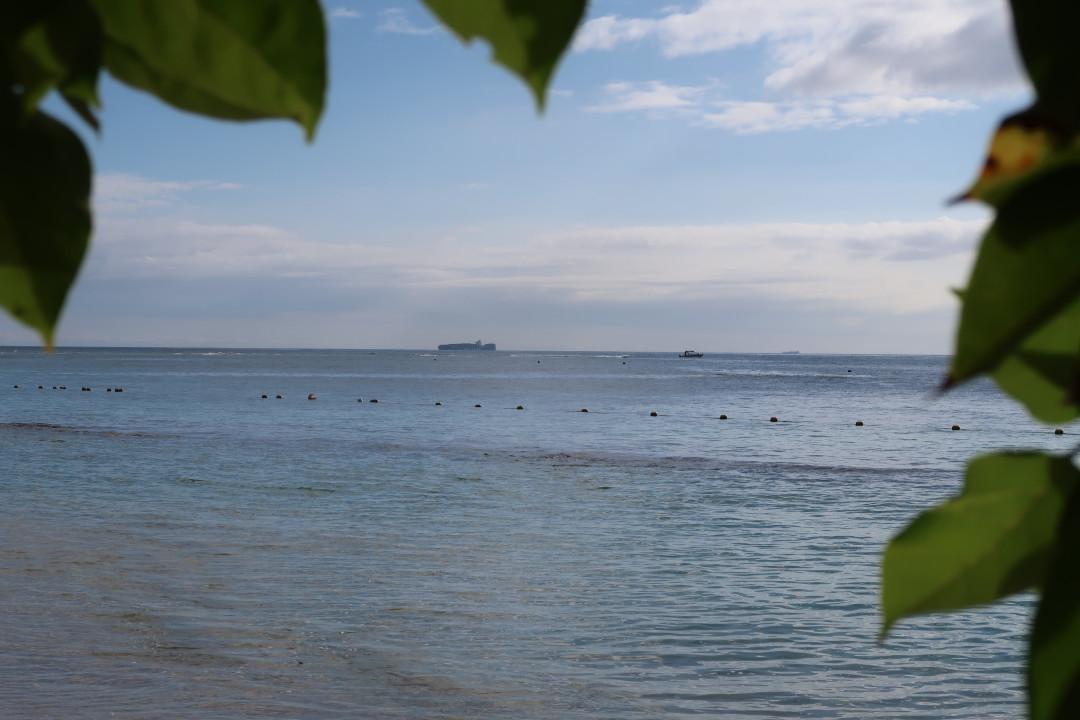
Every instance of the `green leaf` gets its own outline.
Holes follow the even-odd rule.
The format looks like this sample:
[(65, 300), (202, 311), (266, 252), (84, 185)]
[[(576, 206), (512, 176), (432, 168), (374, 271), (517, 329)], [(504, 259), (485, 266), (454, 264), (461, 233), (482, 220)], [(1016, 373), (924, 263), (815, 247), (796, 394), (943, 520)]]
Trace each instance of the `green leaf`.
[(947, 384), (952, 384), (993, 369), (1007, 356), (1015, 352), (1026, 339), (1070, 304), (1080, 293), (1080, 205), (1080, 165), (1068, 165), (1040, 175), (1012, 195), (999, 211), (998, 218), (985, 235), (964, 298), (953, 364)]
[(85, 0), (55, 0), (38, 5), (38, 15), (18, 19), (25, 24), (12, 48), (15, 80), (22, 88), (24, 111), (28, 115), (34, 111), (43, 97), (54, 88), (59, 88), (67, 95), (89, 105), (98, 106), (97, 81), (101, 65), (102, 45), (102, 33), (97, 14)]
[(882, 638), (900, 618), (920, 613), (958, 609), (989, 602), (1041, 583), (1048, 553), (1066, 495), (1075, 485), (1079, 474), (1068, 458), (1056, 458), (1036, 453), (994, 454), (973, 460), (968, 469), (963, 494), (922, 514), (888, 544), (884, 555), (882, 586), (883, 625)]
[(51, 347), (57, 321), (67, 293), (74, 280), (87, 246), (91, 228), (90, 208), (91, 170), (90, 160), (79, 138), (67, 127), (41, 112), (37, 112), (21, 123), (15, 113), (5, 113), (0, 132), (0, 304), (16, 318), (41, 332), (47, 347)]
[(1047, 423), (1063, 423), (1075, 419), (1080, 412), (1078, 405), (1080, 385), (1080, 302), (1075, 302), (1028, 337), (1014, 353), (1006, 357), (993, 372), (992, 377), (1003, 390), (1024, 404), (1035, 417)]
[(1031, 720), (1072, 720), (1080, 716), (1080, 574), (1077, 570), (1080, 565), (1080, 493), (1073, 493), (1064, 512), (1056, 542), (1053, 559), (1048, 569), (1043, 595), (1037, 611), (1031, 637), (1028, 672), (1028, 686)]
[(1080, 4), (1056, 0), (1011, 0), (1015, 33), (1021, 56), (1038, 95), (1038, 103), (1044, 112), (1054, 117), (1072, 133), (1080, 129), (1080, 75), (1076, 72), (1080, 64), (1080, 43), (1076, 43), (1076, 32), (1080, 25)]
[(480, 37), (488, 41), (493, 48), (493, 59), (520, 77), (532, 90), (538, 109), (543, 110), (547, 88), (559, 60), (569, 44), (585, 12), (586, 0), (467, 0), (423, 0), (432, 12), (466, 43)]
[(94, 0), (105, 30), (105, 66), (116, 78), (148, 92), (181, 109), (225, 119), (289, 118), (302, 125), (310, 141), (323, 108), (325, 89), (325, 24), (318, 0), (259, 0), (255, 3), (223, 0)]
[(94, 114), (88, 103), (81, 99), (62, 92), (61, 96), (68, 106), (90, 126), (96, 131), (100, 131), (100, 125), (98, 119)]

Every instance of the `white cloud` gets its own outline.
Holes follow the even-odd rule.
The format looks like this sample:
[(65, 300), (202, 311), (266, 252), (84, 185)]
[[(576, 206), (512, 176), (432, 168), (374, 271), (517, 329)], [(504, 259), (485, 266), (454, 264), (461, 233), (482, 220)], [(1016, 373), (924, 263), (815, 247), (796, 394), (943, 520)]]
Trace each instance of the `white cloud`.
[(607, 97), (599, 104), (584, 108), (593, 112), (614, 112), (657, 111), (686, 109), (697, 105), (708, 87), (692, 87), (668, 85), (660, 81), (634, 82), (618, 82), (605, 85), (603, 91)]
[(783, 104), (764, 102), (722, 102), (717, 104), (722, 110), (716, 113), (702, 113), (701, 123), (706, 126), (735, 132), (741, 134), (749, 134), (773, 131), (787, 131), (811, 128), (835, 127), (839, 125), (839, 121), (832, 108), (824, 104), (811, 105), (796, 103)]
[(644, 19), (621, 19), (614, 16), (605, 16), (587, 21), (576, 33), (573, 44), (573, 49), (577, 51), (600, 50), (609, 50), (622, 43), (638, 40), (648, 37), (656, 32), (656, 21)]
[(838, 109), (845, 115), (855, 118), (874, 119), (904, 117), (929, 112), (952, 112), (972, 110), (976, 107), (972, 102), (962, 99), (946, 99), (931, 97), (904, 97), (880, 95), (850, 100), (837, 105)]
[(416, 35), (428, 35), (440, 32), (440, 28), (436, 26), (421, 27), (413, 24), (401, 8), (390, 8), (380, 12), (380, 24), (376, 27), (376, 32)]
[(809, 128), (834, 129), (854, 125), (872, 124), (891, 119), (910, 118), (929, 112), (955, 112), (974, 109), (975, 105), (969, 101), (926, 97), (879, 96), (859, 97), (841, 102), (828, 100), (814, 101), (797, 100), (783, 103), (722, 101), (713, 104), (721, 111), (701, 113), (700, 120), (702, 125), (743, 134), (750, 134), (775, 131), (791, 131)]
[(777, 0), (765, 4), (752, 0), (705, 0), (691, 12), (674, 11), (658, 18), (622, 18), (611, 15), (589, 20), (578, 33), (574, 46), (579, 51), (612, 49), (620, 44), (648, 39), (655, 41), (663, 54), (669, 57), (716, 52), (762, 43), (775, 67), (765, 82), (770, 89), (805, 95), (828, 97), (849, 94), (932, 94), (942, 92), (987, 93), (1022, 90), (1025, 85), (1012, 54), (1005, 3), (980, 0), (907, 0), (901, 3), (885, 3), (878, 0)]
[[(719, 104), (720, 112), (702, 114), (703, 125), (743, 132), (835, 127), (910, 118), (923, 113), (974, 109), (973, 99), (1022, 92), (1027, 86), (1014, 53), (1005, 2), (978, 0), (907, 0), (896, 4), (873, 0), (778, 0), (766, 4), (751, 0), (702, 0), (694, 10), (671, 9), (654, 18), (625, 18), (611, 15), (590, 19), (577, 34), (574, 46), (577, 51), (610, 50), (624, 44), (654, 43), (667, 58), (726, 51), (759, 46), (767, 59), (758, 97), (729, 98)], [(610, 96), (622, 87), (627, 99), (585, 108), (591, 110), (635, 110), (651, 101), (686, 107), (702, 99), (700, 95), (648, 92), (647, 83), (618, 83), (604, 88)], [(656, 83), (657, 89), (687, 89)]]
[(329, 12), (329, 17), (333, 19), (357, 19), (363, 16), (361, 12), (355, 10), (343, 7), (336, 7)]
[(961, 282), (978, 235), (986, 223), (942, 218), (930, 221), (851, 224), (787, 223), (561, 229), (507, 241), (501, 232), (493, 238), (474, 228), (461, 228), (424, 240), (399, 244), (317, 242), (273, 227), (210, 225), (178, 220), (131, 218), (103, 218), (95, 242), (95, 249), (85, 273), (88, 281), (149, 279), (193, 282), (211, 278), (235, 288), (250, 283), (316, 282), (321, 287), (353, 288), (362, 292), (483, 289), (515, 294), (557, 292), (577, 303), (639, 303), (653, 298), (667, 301), (723, 298), (858, 302), (860, 306), (889, 313), (907, 313), (948, 306), (952, 301), (946, 289)]
[(232, 190), (242, 188), (241, 184), (205, 180), (195, 181), (159, 181), (127, 173), (102, 173), (95, 176), (93, 188), (93, 201), (96, 211), (103, 214), (124, 214), (133, 213), (152, 208), (158, 208), (178, 202), (181, 193), (197, 190)]

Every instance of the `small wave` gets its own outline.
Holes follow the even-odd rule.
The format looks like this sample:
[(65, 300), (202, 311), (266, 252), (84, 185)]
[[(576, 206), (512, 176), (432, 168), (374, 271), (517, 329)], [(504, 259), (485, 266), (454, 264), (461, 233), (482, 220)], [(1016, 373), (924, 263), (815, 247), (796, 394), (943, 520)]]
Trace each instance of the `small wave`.
[(131, 432), (108, 429), (73, 426), (67, 426), (49, 423), (19, 422), (12, 422), (8, 423), (0, 423), (0, 430), (23, 431), (57, 434), (91, 435), (105, 437), (170, 437), (172, 436), (141, 432)]

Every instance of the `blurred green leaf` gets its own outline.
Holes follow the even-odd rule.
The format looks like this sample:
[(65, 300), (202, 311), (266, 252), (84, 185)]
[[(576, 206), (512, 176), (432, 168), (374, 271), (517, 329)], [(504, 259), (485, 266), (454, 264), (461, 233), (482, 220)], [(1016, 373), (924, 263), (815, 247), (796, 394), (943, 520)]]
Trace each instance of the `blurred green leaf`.
[(61, 97), (69, 107), (96, 131), (100, 131), (100, 125), (98, 119), (94, 114), (88, 103), (81, 99), (62, 92)]
[(322, 10), (316, 0), (259, 0), (253, 3), (222, 0), (93, 0), (100, 14), (105, 34), (105, 65), (110, 72), (124, 82), (150, 92), (181, 109), (225, 119), (289, 118), (299, 123), (311, 140), (323, 107), (325, 91), (325, 28)]
[(993, 369), (1043, 325), (1057, 315), (1080, 294), (1080, 202), (1080, 165), (1066, 165), (1040, 175), (1015, 192), (1000, 209), (997, 219), (985, 235), (964, 298), (956, 344), (956, 353), (947, 383), (952, 384)]
[(1080, 302), (1074, 301), (1064, 311), (1047, 322), (1025, 340), (1015, 352), (1005, 358), (992, 373), (993, 378), (1003, 390), (1024, 404), (1035, 417), (1046, 423), (1062, 423), (1075, 419), (1080, 412), (1078, 405), (1080, 382)]
[(1080, 4), (1055, 0), (1012, 0), (1015, 35), (1022, 59), (1038, 95), (1038, 104), (1043, 112), (1055, 118), (1070, 134), (1080, 130), (1080, 57), (1080, 45), (1077, 41), (1077, 32), (1080, 27)]
[(11, 5), (31, 5), (35, 13), (3, 18), (20, 26), (10, 42), (14, 80), (20, 87), (24, 113), (28, 115), (34, 111), (43, 97), (54, 88), (58, 88), (68, 96), (90, 106), (98, 106), (97, 80), (101, 65), (102, 35), (98, 16), (86, 0), (53, 0), (39, 3), (15, 3)]
[(1056, 458), (1039, 453), (993, 454), (973, 460), (968, 469), (963, 494), (922, 514), (888, 544), (883, 559), (882, 602), (884, 617), (882, 637), (897, 620), (913, 614), (958, 609), (986, 603), (1041, 583), (1048, 554), (1065, 498), (1077, 482), (1078, 472), (1067, 458)]
[(544, 108), (547, 88), (559, 60), (569, 44), (585, 12), (586, 0), (470, 0), (423, 0), (433, 13), (466, 43), (480, 37), (491, 43), (494, 60), (520, 77), (532, 89), (539, 110)]
[(1032, 630), (1028, 672), (1028, 685), (1031, 720), (1073, 720), (1080, 717), (1080, 571), (1080, 493), (1073, 493), (1063, 514), (1052, 561), (1048, 569), (1043, 593)]
[(56, 324), (67, 293), (74, 280), (87, 246), (91, 227), (90, 209), (91, 169), (89, 158), (79, 138), (64, 125), (38, 111), (24, 121), (16, 112), (3, 113), (0, 129), (0, 304), (16, 318), (41, 332), (47, 346), (51, 347)]

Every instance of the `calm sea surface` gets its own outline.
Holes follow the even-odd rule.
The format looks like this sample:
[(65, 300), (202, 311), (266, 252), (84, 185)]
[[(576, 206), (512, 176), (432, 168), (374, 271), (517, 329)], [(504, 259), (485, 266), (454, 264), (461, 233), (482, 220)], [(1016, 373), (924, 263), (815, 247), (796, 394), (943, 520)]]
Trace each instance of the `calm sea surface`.
[(1077, 439), (1039, 426), (985, 383), (935, 398), (946, 358), (895, 356), (717, 355), (682, 360), (672, 354), (354, 351), (62, 350), (48, 357), (33, 349), (7, 349), (0, 350), (0, 711), (3, 718), (650, 718), (685, 715), (739, 718), (1020, 718), (1023, 714), (1022, 661), (1031, 600), (1025, 596), (985, 610), (903, 621), (884, 646), (876, 645), (878, 565), (882, 544), (922, 507), (958, 491), (966, 458), (995, 448), (1069, 448)]

